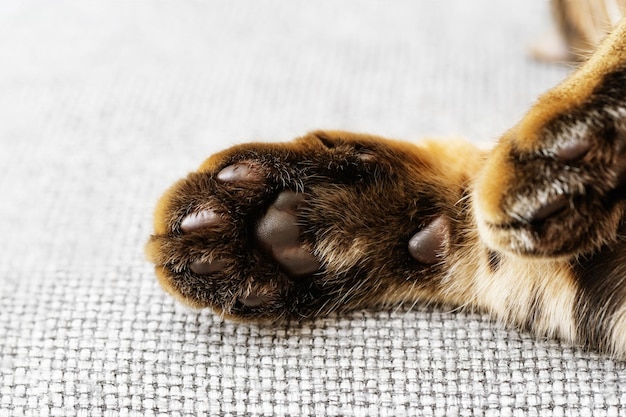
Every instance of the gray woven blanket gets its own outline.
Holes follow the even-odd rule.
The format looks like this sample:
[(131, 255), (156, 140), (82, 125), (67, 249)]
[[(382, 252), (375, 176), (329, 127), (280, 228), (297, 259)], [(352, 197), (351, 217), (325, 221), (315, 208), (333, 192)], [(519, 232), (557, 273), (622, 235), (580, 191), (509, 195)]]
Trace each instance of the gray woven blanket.
[(551, 341), (539, 341), (489, 321), (487, 317), (418, 306), (395, 311), (368, 311), (282, 326), (225, 323), (207, 311), (192, 311), (178, 304), (159, 288), (141, 249), (151, 230), (151, 212), (160, 192), (216, 150), (247, 140), (285, 140), (316, 128), (351, 129), (412, 140), (427, 135), (464, 136), (490, 142), (522, 115), (536, 95), (566, 76), (568, 68), (535, 63), (526, 57), (526, 46), (549, 26), (545, 0), (506, 2), (474, 0), (307, 1), (303, 0), (121, 1), (26, 0), (0, 3), (0, 416), (135, 416), (261, 415), (406, 416), (626, 416), (626, 364)]

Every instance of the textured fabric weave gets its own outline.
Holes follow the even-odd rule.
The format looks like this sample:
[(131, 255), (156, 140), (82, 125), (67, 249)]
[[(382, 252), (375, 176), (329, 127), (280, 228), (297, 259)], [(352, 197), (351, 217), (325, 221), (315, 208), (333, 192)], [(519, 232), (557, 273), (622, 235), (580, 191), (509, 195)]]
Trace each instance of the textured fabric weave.
[(0, 416), (195, 416), (200, 415), (493, 416), (626, 416), (626, 364), (551, 341), (536, 341), (522, 333), (499, 326), (483, 316), (418, 307), (396, 311), (367, 311), (285, 326), (264, 326), (224, 322), (207, 311), (192, 311), (176, 303), (159, 288), (141, 250), (151, 230), (151, 212), (160, 192), (215, 151), (248, 140), (284, 140), (317, 128), (341, 128), (409, 139), (430, 135), (465, 136), (478, 141), (492, 141), (523, 114), (536, 95), (566, 76), (568, 68), (531, 62), (525, 47), (548, 26), (547, 6), (543, 0), (500, 2), (481, 0), (306, 1), (302, 0), (114, 1), (27, 0), (0, 3)]

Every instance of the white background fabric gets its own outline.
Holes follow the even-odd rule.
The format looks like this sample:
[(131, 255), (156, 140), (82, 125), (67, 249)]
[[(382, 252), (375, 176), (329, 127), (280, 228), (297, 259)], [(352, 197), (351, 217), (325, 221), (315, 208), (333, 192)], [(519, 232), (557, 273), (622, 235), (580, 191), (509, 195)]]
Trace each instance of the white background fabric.
[(626, 415), (626, 365), (552, 341), (540, 341), (490, 322), (487, 317), (419, 307), (395, 311), (367, 311), (285, 326), (224, 323), (209, 312), (187, 310), (162, 292), (143, 256), (143, 246), (151, 230), (151, 212), (160, 192), (215, 151), (248, 140), (285, 140), (317, 128), (351, 129), (411, 140), (427, 135), (464, 136), (477, 141), (492, 141), (523, 114), (536, 96), (568, 74), (568, 68), (532, 62), (525, 47), (548, 27), (547, 4), (542, 0), (502, 2), (483, 0), (306, 1), (302, 0), (118, 1), (27, 0), (0, 2), (0, 416), (159, 416), (238, 415), (609, 416)]

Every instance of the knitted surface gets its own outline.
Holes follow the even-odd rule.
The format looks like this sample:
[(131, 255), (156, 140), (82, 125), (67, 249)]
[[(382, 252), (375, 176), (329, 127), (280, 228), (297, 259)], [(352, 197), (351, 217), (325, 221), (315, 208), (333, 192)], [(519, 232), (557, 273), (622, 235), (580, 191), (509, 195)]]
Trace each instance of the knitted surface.
[(526, 46), (548, 26), (547, 5), (541, 0), (506, 2), (479, 0), (306, 1), (302, 0), (124, 1), (32, 1), (0, 3), (0, 416), (46, 416), (351, 415), (410, 416), (626, 416), (626, 364), (552, 341), (536, 341), (524, 333), (502, 327), (483, 316), (419, 307), (394, 311), (368, 311), (283, 326), (226, 323), (207, 311), (190, 311), (161, 291), (141, 251), (151, 231), (151, 212), (160, 192), (215, 151), (248, 140), (285, 140), (317, 128), (348, 129), (413, 140), (426, 135), (465, 136), (475, 141), (491, 141), (516, 122), (537, 95), (566, 76), (568, 68), (532, 62), (526, 55)]

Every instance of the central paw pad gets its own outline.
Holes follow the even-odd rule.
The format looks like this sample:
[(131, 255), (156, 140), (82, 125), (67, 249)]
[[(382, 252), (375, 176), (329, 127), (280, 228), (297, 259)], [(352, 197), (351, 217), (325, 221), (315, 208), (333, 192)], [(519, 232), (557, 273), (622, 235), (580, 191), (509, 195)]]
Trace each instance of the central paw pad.
[(297, 212), (299, 206), (306, 197), (302, 194), (297, 194), (291, 191), (283, 191), (277, 198), (257, 224), (255, 230), (257, 239), (261, 247), (290, 275), (299, 276), (314, 273), (320, 269), (320, 261), (304, 247), (301, 241), (301, 227), (298, 223)]

